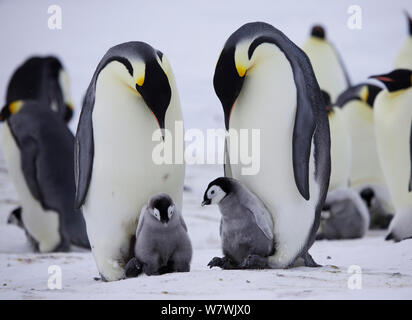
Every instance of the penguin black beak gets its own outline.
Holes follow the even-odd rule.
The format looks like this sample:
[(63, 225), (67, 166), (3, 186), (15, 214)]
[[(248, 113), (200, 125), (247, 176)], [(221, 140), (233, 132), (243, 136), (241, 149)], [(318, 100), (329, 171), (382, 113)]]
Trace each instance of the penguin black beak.
[(211, 200), (209, 199), (205, 199), (207, 200), (204, 200), (201, 204), (202, 207), (206, 205), (210, 205), (211, 204)]
[(70, 121), (73, 115), (73, 106), (71, 104), (67, 104), (65, 105), (64, 116), (64, 120), (67, 124)]
[(9, 106), (7, 105), (3, 107), (0, 112), (0, 122), (2, 122), (6, 120), (10, 114)]

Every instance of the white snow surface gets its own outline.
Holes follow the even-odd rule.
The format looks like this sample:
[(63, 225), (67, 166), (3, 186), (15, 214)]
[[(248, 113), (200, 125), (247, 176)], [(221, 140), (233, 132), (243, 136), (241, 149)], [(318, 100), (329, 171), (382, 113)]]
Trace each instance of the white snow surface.
[[(81, 100), (97, 64), (108, 48), (116, 44), (133, 40), (143, 40), (163, 51), (173, 66), (181, 100), (186, 128), (223, 128), (223, 113), (212, 86), (214, 67), (225, 40), (237, 28), (247, 22), (260, 20), (273, 24), (299, 45), (303, 43), (313, 23), (323, 23), (327, 28), (327, 34), (341, 53), (353, 82), (364, 81), (369, 75), (390, 71), (397, 52), (406, 38), (407, 29), (403, 9), (412, 13), (412, 4), (409, 0), (385, 2), (360, 0), (354, 1), (298, 0), (278, 1), (99, 1), (9, 1), (0, 2), (0, 40), (2, 44), (0, 52), (0, 96), (4, 97), (9, 77), (17, 66), (31, 54), (56, 54), (61, 58), (71, 78), (72, 96), (77, 111), (70, 127), (75, 130), (80, 109)], [(220, 215), (216, 206), (200, 207), (204, 190), (210, 181), (223, 174), (222, 165), (187, 165), (183, 211), (194, 249), (191, 272), (150, 277), (143, 275), (137, 278), (108, 283), (94, 280), (98, 273), (91, 253), (80, 249), (70, 253), (34, 254), (28, 245), (23, 231), (6, 223), (8, 213), (19, 204), (15, 192), (9, 180), (0, 149), (0, 299), (412, 299), (412, 239), (397, 243), (384, 241), (385, 232), (369, 232), (365, 238), (357, 240), (315, 242), (310, 251), (315, 260), (324, 266), (320, 268), (302, 267), (284, 270), (236, 271), (211, 270), (206, 266), (210, 259), (221, 254), (218, 230)], [(48, 30), (47, 25), (47, 8), (52, 3), (62, 6), (63, 30)], [(347, 29), (347, 8), (353, 4), (361, 5), (363, 15), (362, 30)], [(49, 265), (59, 265), (62, 269), (62, 290), (48, 290)], [(354, 264), (361, 268), (362, 289), (348, 289), (348, 281), (353, 274), (348, 273), (348, 268)]]

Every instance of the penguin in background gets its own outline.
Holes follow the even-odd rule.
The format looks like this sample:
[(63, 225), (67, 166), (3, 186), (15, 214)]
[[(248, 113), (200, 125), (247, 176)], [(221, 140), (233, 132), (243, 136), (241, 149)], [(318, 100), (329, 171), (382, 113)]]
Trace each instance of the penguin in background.
[(351, 164), (351, 144), (348, 127), (345, 118), (341, 109), (331, 103), (330, 95), (326, 91), (322, 90), (322, 92), (328, 115), (331, 143), (330, 151), (331, 155), (331, 173), (329, 186), (329, 190), (348, 186)]
[(74, 137), (68, 128), (60, 118), (46, 106), (42, 106), (36, 101), (16, 101), (4, 107), (0, 114), (0, 121), (4, 122), (1, 137), (1, 144), (5, 160), (11, 180), (15, 187), (22, 207), (12, 211), (8, 223), (14, 223), (23, 228), (29, 241), (36, 252), (42, 252), (69, 251), (72, 244), (85, 248), (90, 248), (86, 230), (86, 225), (80, 210), (74, 208), (75, 191), (74, 170)]
[(350, 80), (345, 66), (338, 52), (334, 46), (326, 37), (326, 32), (324, 26), (316, 25), (312, 27), (309, 39), (303, 44), (302, 49), (309, 58), (311, 63), (320, 87), (330, 95), (332, 103), (334, 104), (339, 94), (350, 86)]
[(70, 85), (69, 78), (60, 61), (56, 56), (50, 56), (40, 57), (36, 56), (30, 58), (17, 68), (13, 74), (9, 82), (6, 95), (6, 105), (15, 101), (22, 100), (34, 100), (38, 101), (40, 105), (47, 105), (63, 119), (67, 124), (73, 116), (73, 106), (70, 95)]
[[(178, 211), (182, 208), (183, 183), (184, 179), (184, 163), (156, 164), (152, 154), (155, 148), (164, 147), (165, 152), (171, 150), (178, 153), (176, 142), (181, 141), (183, 147), (183, 137), (175, 137), (175, 123), (183, 119), (177, 90), (171, 66), (163, 53), (143, 42), (127, 42), (113, 47), (105, 54), (97, 67), (86, 93), (77, 130), (75, 148), (76, 208), (82, 207), (93, 254), (99, 271), (104, 281), (118, 280), (124, 278), (124, 267), (132, 257), (136, 229), (141, 209), (152, 195), (160, 192), (167, 193), (175, 201)], [(158, 141), (153, 141), (152, 136), (159, 128), (162, 134)]]
[(395, 69), (412, 69), (412, 19), (406, 11), (405, 10), (406, 19), (407, 17), (408, 29), (408, 37), (399, 52), (395, 60), (395, 61), (394, 65)]
[(388, 187), (395, 210), (395, 215), (391, 222), (386, 240), (400, 241), (412, 237), (412, 211), (411, 164), (411, 140), (412, 102), (412, 70), (404, 69), (397, 69), (389, 73), (369, 77), (378, 80), (384, 84), (386, 88), (379, 93), (375, 100), (374, 109), (375, 134), (376, 138), (378, 153), (385, 180)]
[(308, 252), (314, 241), (319, 224), (320, 216), (328, 187), (330, 174), (330, 141), (328, 121), (320, 89), (308, 58), (301, 50), (280, 31), (267, 23), (256, 22), (243, 25), (228, 38), (217, 62), (214, 77), (214, 89), (223, 107), (226, 129), (260, 129), (260, 171), (253, 175), (242, 174), (242, 164), (236, 159), (231, 159), (228, 150), (238, 147), (230, 135), (226, 140), (225, 160), (225, 176), (235, 178), (263, 201), (272, 216), (274, 223), (273, 235), (276, 246), (274, 254), (268, 257), (269, 268), (285, 268), (303, 259), (306, 266), (318, 266)]
[(363, 237), (368, 229), (369, 225), (369, 216), (367, 208), (358, 193), (349, 188), (349, 182), (351, 162), (351, 143), (347, 123), (342, 111), (338, 106), (332, 104), (328, 93), (322, 90), (326, 110), (327, 110), (330, 129), (331, 149), (331, 174), (328, 192), (321, 216), (320, 226), (317, 232), (316, 240), (326, 239), (330, 240), (335, 239), (350, 239)]
[(373, 105), (376, 97), (383, 88), (367, 83), (361, 83), (349, 88), (339, 95), (336, 105), (341, 108), (343, 114), (346, 120), (352, 148), (351, 157), (350, 187), (358, 192), (366, 204), (370, 214), (370, 229), (386, 229), (389, 225), (394, 210), (392, 206), (389, 193), (385, 183), (378, 155), (374, 130)]

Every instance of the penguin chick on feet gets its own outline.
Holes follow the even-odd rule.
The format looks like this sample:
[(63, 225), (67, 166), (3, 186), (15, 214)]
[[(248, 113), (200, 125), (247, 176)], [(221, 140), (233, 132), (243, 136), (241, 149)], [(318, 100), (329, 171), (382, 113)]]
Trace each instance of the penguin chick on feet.
[(188, 234), (186, 225), (180, 212), (170, 196), (164, 193), (158, 193), (150, 198), (148, 204), (143, 207), (140, 216), (136, 233), (135, 257), (128, 262), (125, 268), (125, 277), (136, 277), (142, 272), (148, 275), (159, 275), (174, 272), (189, 272), (192, 255), (192, 246)]
[(273, 221), (270, 214), (261, 200), (238, 181), (234, 179), (225, 177), (220, 177), (211, 182), (208, 186), (204, 194), (204, 200), (201, 206), (213, 204), (218, 204), (222, 217), (220, 227), (220, 234), (222, 241), (223, 258), (215, 257), (207, 264), (210, 268), (215, 267), (219, 267), (223, 269), (258, 269), (269, 268), (267, 257), (273, 254), (274, 248)]

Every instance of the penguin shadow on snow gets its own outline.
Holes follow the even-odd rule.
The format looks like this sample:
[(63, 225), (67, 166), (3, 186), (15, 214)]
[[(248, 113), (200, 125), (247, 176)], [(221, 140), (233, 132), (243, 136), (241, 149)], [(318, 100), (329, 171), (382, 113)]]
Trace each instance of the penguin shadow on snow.
[(125, 278), (136, 277), (142, 273), (149, 275), (160, 275), (175, 272), (189, 272), (192, 255), (192, 246), (187, 231), (187, 227), (180, 212), (170, 196), (164, 193), (160, 193), (151, 197), (146, 205), (142, 208), (136, 232), (134, 251), (134, 257), (125, 265)]

